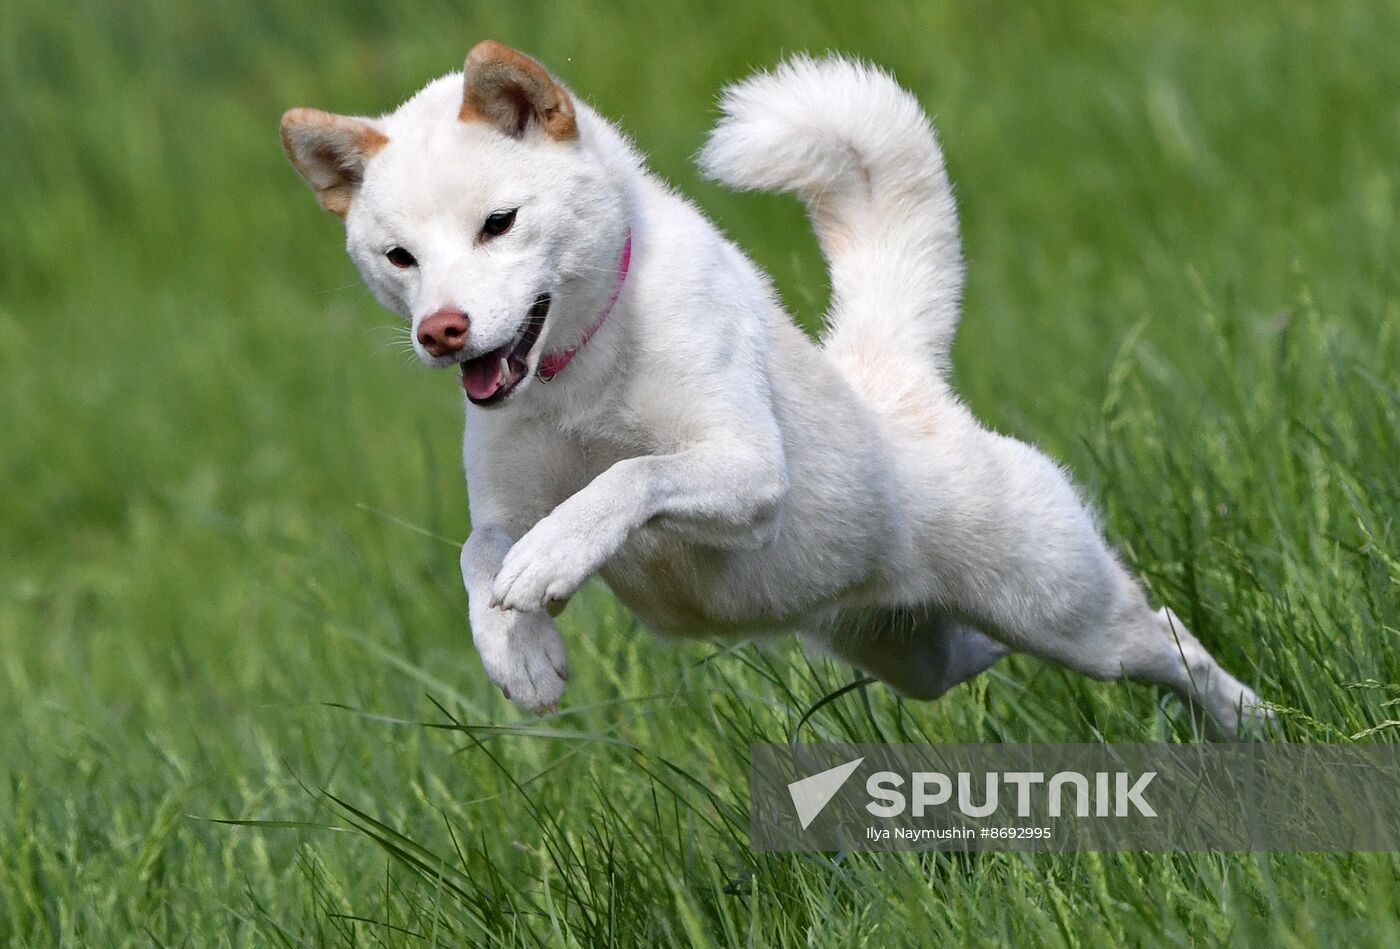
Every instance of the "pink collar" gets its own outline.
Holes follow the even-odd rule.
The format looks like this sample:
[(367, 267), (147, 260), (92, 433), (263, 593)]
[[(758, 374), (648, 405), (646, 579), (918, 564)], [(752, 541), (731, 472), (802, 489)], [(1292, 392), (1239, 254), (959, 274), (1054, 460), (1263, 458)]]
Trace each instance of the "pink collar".
[(620, 258), (615, 283), (605, 306), (584, 332), (578, 344), (570, 349), (543, 355), (536, 370), (536, 375), (541, 382), (548, 382), (558, 375), (601, 327), (613, 309), (619, 297), (629, 269), (632, 245), (632, 238), (629, 230)]

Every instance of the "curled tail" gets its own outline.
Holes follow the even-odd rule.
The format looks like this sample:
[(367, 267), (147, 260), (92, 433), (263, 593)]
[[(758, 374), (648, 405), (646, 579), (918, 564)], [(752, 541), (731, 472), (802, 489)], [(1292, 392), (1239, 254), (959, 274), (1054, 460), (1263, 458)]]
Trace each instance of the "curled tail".
[(955, 203), (935, 133), (916, 99), (880, 69), (846, 59), (797, 57), (726, 89), (721, 99), (722, 117), (699, 158), (706, 174), (734, 188), (794, 191), (806, 204), (830, 270), (833, 292), (824, 345), (830, 352), (874, 363), (908, 362), (911, 355), (931, 361), (940, 375), (945, 371), (960, 309), (963, 269)]

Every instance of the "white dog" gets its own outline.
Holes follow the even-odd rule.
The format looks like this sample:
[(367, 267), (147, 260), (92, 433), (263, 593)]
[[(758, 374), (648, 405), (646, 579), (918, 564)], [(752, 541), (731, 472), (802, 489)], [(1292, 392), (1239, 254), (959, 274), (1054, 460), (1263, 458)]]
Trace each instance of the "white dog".
[(951, 390), (946, 375), (964, 280), (956, 213), (938, 142), (918, 103), (886, 74), (850, 60), (798, 58), (727, 90), (723, 118), (701, 156), (706, 172), (731, 186), (795, 191), (806, 203), (830, 268), (833, 298), (824, 338), (815, 344), (783, 312), (766, 277), (695, 208), (649, 172), (628, 140), (526, 55), (488, 40), (471, 50), (463, 70), (435, 81), (390, 115), (366, 120), (295, 108), (281, 120), (284, 148), (326, 209), (344, 218), (349, 253), (380, 302), (411, 320), (415, 350), (428, 366), (458, 366), (468, 402), (464, 453), (473, 529), (460, 556), (474, 641), (488, 674), (518, 706), (541, 711), (559, 702), (566, 680), (565, 649), (551, 613), (595, 573), (649, 627), (666, 635), (739, 637), (788, 630), (916, 698), (933, 699), (1015, 649), (1057, 661), (1096, 678), (1127, 676), (1167, 685), (1229, 733), (1263, 715), (1254, 692), (1223, 670), (1169, 609), (1155, 611), (1112, 552), (1064, 472), (1034, 448), (982, 428)]

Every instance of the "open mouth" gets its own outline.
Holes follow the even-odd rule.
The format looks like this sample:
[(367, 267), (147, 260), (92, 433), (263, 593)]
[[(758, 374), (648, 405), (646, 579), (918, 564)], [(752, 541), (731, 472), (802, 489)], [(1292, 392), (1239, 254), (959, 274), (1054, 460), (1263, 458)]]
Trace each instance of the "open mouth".
[(485, 354), (461, 363), (462, 385), (469, 399), (478, 406), (489, 406), (498, 403), (508, 396), (528, 373), (528, 356), (538, 340), (550, 307), (551, 299), (550, 294), (542, 294), (536, 299), (513, 341)]

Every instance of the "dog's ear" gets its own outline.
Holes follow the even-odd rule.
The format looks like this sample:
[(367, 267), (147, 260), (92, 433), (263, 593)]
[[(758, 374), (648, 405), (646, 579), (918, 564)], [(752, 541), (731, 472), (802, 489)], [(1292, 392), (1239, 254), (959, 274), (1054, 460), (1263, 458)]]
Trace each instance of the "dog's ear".
[(552, 139), (565, 141), (577, 138), (578, 134), (573, 105), (569, 95), (535, 59), (497, 42), (488, 40), (476, 45), (468, 54), (464, 69), (465, 80), (464, 97), (458, 117), (464, 121), (485, 121), (509, 136), (521, 138), (534, 122)]
[(282, 144), (292, 163), (313, 190), (322, 207), (341, 218), (346, 216), (355, 190), (362, 179), (366, 162), (388, 142), (387, 138), (365, 121), (306, 108), (288, 110), (282, 117), (280, 127)]

